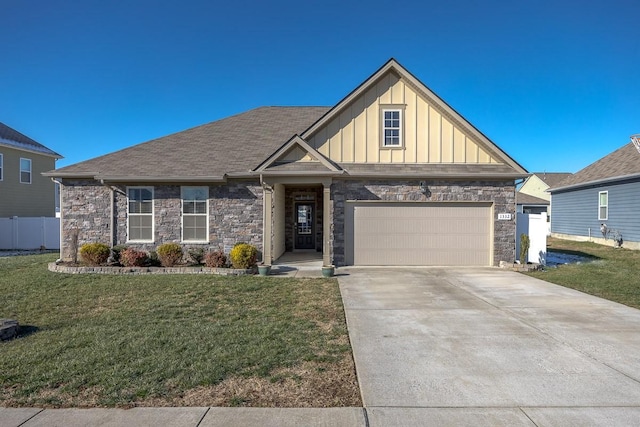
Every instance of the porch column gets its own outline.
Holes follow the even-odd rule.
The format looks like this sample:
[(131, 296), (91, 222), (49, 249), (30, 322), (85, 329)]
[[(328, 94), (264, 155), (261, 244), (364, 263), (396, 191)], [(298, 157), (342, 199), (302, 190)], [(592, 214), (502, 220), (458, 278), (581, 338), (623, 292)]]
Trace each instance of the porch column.
[(263, 183), (263, 250), (262, 263), (271, 265), (272, 260), (272, 210), (273, 188)]
[(330, 192), (331, 180), (323, 182), (323, 265), (331, 265), (331, 247), (330, 243), (331, 239), (331, 221), (330, 214), (331, 210), (330, 201)]

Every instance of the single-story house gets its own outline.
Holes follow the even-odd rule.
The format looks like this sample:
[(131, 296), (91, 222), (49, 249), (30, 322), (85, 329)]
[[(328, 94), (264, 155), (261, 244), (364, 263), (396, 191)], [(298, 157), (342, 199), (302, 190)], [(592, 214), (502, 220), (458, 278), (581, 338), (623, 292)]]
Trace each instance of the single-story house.
[(621, 236), (624, 247), (640, 249), (640, 197), (640, 149), (630, 142), (613, 152), (576, 173), (549, 190), (552, 196), (551, 232), (552, 236), (567, 239), (585, 241), (593, 241), (604, 244), (616, 245), (614, 237)]
[(54, 183), (48, 178), (42, 176), (41, 174), (54, 168), (56, 160), (62, 158), (62, 156), (38, 142), (1, 122), (0, 125), (0, 218), (13, 217), (54, 217), (56, 208)]
[(572, 173), (559, 173), (535, 172), (528, 176), (518, 190), (516, 195), (517, 203), (517, 212), (521, 213), (538, 214), (544, 212), (550, 215), (551, 194), (547, 191), (550, 187), (555, 186), (569, 177)]
[(78, 234), (79, 244), (98, 241), (113, 245), (129, 245), (150, 251), (163, 242), (180, 242), (185, 248), (198, 247), (228, 251), (239, 241), (257, 246), (265, 263), (270, 263), (289, 251), (315, 251), (327, 265), (495, 265), (515, 258), (515, 180), (527, 176), (527, 171), (396, 61), (392, 58), (333, 107), (262, 107), (47, 173), (62, 184), (62, 259), (69, 259), (74, 229)]

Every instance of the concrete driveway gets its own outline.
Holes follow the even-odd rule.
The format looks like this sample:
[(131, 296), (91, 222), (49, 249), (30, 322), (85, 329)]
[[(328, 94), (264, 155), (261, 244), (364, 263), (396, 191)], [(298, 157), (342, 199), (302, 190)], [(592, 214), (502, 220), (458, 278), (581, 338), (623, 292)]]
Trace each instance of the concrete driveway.
[(594, 425), (636, 426), (640, 424), (640, 311), (516, 273), (491, 268), (423, 269), (341, 269), (339, 279), (364, 405), (371, 426), (388, 425), (586, 426)]

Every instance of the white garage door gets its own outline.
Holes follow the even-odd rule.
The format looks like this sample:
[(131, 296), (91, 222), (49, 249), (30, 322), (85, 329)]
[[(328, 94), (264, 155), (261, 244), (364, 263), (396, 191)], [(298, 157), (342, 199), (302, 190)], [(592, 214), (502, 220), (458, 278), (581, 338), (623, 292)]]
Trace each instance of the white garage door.
[(347, 202), (345, 247), (347, 264), (360, 265), (426, 265), (487, 266), (491, 264), (491, 211), (491, 204), (465, 203), (406, 203), (384, 202)]

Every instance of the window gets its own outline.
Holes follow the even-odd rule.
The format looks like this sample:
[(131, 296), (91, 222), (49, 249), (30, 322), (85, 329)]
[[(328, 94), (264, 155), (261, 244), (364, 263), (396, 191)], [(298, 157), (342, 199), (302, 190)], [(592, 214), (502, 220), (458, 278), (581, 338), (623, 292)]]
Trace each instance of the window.
[(607, 220), (608, 218), (608, 191), (601, 191), (603, 192), (599, 192), (599, 204), (598, 219), (601, 220)]
[(382, 147), (402, 147), (402, 109), (382, 109)]
[(32, 184), (31, 183), (31, 160), (26, 158), (20, 158), (20, 183)]
[(4, 154), (0, 153), (0, 181), (4, 180), (3, 179), (3, 155)]
[(182, 195), (182, 240), (186, 242), (208, 242), (208, 187), (182, 187), (181, 191)]
[(153, 187), (130, 187), (127, 189), (128, 201), (128, 241), (153, 242), (154, 227), (153, 214)]

